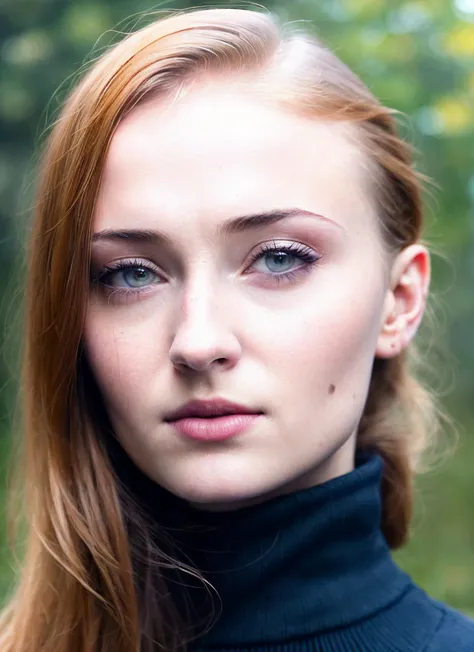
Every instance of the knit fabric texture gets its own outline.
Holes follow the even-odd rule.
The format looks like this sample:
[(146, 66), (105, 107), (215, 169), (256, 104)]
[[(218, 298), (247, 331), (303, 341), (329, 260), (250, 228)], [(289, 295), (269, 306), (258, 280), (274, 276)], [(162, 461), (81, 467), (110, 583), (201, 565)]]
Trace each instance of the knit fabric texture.
[(429, 596), (394, 563), (381, 529), (381, 481), (384, 462), (379, 455), (358, 453), (354, 471), (319, 485), (276, 497), (255, 505), (227, 512), (208, 512), (191, 507), (187, 502), (142, 477), (141, 490), (156, 519), (174, 543), (167, 553), (198, 569), (213, 586), (218, 594), (191, 575), (180, 570), (167, 570), (165, 576), (169, 590), (180, 613), (192, 622), (199, 623), (197, 638), (189, 644), (189, 650), (278, 652), (474, 652), (474, 621)]

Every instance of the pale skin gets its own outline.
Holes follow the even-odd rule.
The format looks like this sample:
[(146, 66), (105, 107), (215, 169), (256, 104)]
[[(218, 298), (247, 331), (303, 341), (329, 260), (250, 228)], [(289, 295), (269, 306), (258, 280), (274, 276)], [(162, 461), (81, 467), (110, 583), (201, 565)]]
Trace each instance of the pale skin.
[[(348, 135), (348, 125), (305, 119), (257, 101), (252, 95), (215, 83), (190, 93), (171, 106), (155, 99), (134, 109), (120, 124), (111, 142), (93, 222), (93, 232), (143, 230), (156, 233), (150, 240), (97, 237), (92, 246), (92, 278), (122, 260), (130, 266), (101, 277), (110, 287), (92, 284), (84, 335), (85, 348), (117, 437), (137, 466), (150, 478), (201, 509), (226, 511), (320, 483), (353, 470), (356, 433), (367, 395), (374, 357), (397, 356), (414, 337), (423, 315), (430, 277), (429, 253), (420, 243), (389, 257), (384, 249), (373, 198), (367, 191), (363, 150)], [(264, 412), (254, 426), (236, 437), (222, 442), (197, 442), (178, 435), (162, 417), (193, 398), (205, 399), (219, 396)], [(297, 208), (291, 217), (237, 233), (217, 231), (227, 221), (245, 215)], [(256, 257), (263, 247), (276, 249)], [(293, 249), (278, 256), (282, 246)]]

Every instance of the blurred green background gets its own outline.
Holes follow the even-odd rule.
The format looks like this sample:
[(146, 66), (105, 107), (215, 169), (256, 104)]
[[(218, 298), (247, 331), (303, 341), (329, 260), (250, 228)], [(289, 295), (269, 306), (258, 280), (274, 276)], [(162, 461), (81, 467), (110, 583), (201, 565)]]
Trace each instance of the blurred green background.
[[(266, 9), (277, 11), (283, 21), (301, 21), (301, 26), (316, 32), (360, 76), (382, 102), (402, 112), (401, 130), (418, 150), (417, 167), (434, 179), (438, 186), (428, 199), (429, 240), (445, 257), (435, 257), (433, 285), (438, 323), (431, 355), (434, 381), (443, 392), (441, 400), (454, 418), (460, 437), (455, 451), (439, 467), (418, 479), (417, 505), (411, 542), (395, 556), (398, 561), (429, 594), (474, 617), (474, 378), (474, 0), (416, 0), (403, 2), (376, 0), (289, 0), (263, 3)], [(30, 212), (38, 140), (53, 117), (76, 71), (122, 34), (148, 22), (141, 12), (183, 8), (208, 3), (165, 2), (155, 6), (145, 0), (0, 0), (0, 295), (2, 337), (20, 332), (16, 312), (21, 291), (20, 260)], [(13, 435), (12, 420), (17, 388), (17, 346), (4, 339), (0, 364), (0, 506), (4, 505), (8, 455)], [(0, 515), (0, 602), (4, 599), (13, 579), (3, 511)], [(249, 7), (252, 3), (213, 2), (211, 6)]]

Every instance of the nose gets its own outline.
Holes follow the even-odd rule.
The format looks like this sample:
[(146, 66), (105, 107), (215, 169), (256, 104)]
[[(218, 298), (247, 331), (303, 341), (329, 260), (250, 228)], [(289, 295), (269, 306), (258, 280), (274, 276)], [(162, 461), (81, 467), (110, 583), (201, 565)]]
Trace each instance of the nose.
[(232, 327), (234, 313), (225, 298), (220, 296), (212, 286), (202, 287), (196, 288), (185, 296), (180, 308), (178, 322), (170, 349), (169, 354), (172, 364), (178, 368), (186, 368), (198, 371), (206, 371), (217, 365), (223, 369), (232, 368), (240, 358), (241, 352), (241, 347)]

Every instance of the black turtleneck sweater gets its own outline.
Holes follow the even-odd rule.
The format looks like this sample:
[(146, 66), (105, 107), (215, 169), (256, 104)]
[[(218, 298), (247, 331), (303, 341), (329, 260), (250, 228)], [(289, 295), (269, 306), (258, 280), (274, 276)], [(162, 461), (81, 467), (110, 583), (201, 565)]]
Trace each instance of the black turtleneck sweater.
[(159, 519), (178, 546), (180, 559), (198, 568), (217, 590), (219, 598), (211, 590), (212, 600), (201, 582), (180, 571), (167, 571), (169, 589), (180, 612), (186, 613), (185, 599), (190, 606), (192, 619), (208, 618), (213, 606), (219, 615), (211, 629), (189, 645), (190, 650), (219, 650), (272, 652), (474, 652), (474, 621), (430, 598), (393, 561), (380, 527), (382, 458), (377, 455), (358, 455), (355, 470), (317, 486), (279, 496), (259, 504), (228, 512), (211, 513), (193, 508), (185, 501), (156, 485), (152, 498), (161, 515)]

